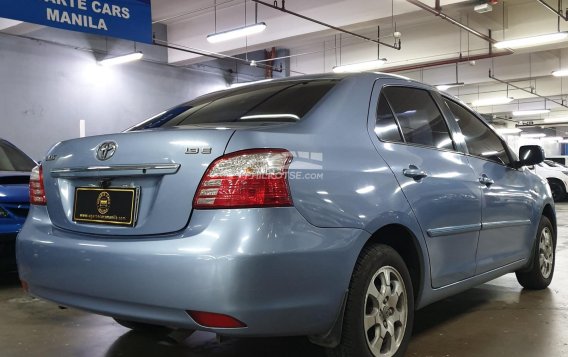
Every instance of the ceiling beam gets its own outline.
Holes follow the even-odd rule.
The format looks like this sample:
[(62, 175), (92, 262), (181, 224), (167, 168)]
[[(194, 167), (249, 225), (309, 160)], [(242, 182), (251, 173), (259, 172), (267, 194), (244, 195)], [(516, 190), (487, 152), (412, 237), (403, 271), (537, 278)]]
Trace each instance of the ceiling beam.
[(537, 93), (533, 90), (528, 90), (524, 88), (515, 85), (508, 81), (502, 80), (495, 77), (492, 73), (491, 68), (489, 71), (489, 78), (490, 78), (498, 82), (505, 84), (506, 84), (508, 88), (509, 86), (516, 89), (544, 99), (546, 104), (546, 101), (549, 101), (566, 108), (568, 108), (568, 107), (563, 99), (561, 102), (554, 100), (549, 97), (541, 95)]

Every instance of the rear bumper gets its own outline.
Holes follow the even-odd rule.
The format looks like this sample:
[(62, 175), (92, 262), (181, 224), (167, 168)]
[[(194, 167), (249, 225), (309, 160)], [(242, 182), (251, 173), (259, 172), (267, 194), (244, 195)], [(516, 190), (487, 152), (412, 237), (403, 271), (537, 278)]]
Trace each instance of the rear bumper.
[[(210, 331), (228, 335), (256, 336), (323, 334), (331, 327), (340, 309), (356, 259), (369, 234), (357, 229), (318, 228), (311, 225), (293, 208), (194, 211), (189, 228), (174, 235), (119, 238), (78, 234), (53, 228), (44, 207), (33, 207), (29, 219), (18, 237), (17, 250), (20, 277), (27, 282), (32, 294), (60, 304), (114, 317), (175, 327)], [(205, 311), (229, 315), (245, 323), (248, 327), (240, 329), (213, 329), (199, 326), (187, 315), (186, 310)]]

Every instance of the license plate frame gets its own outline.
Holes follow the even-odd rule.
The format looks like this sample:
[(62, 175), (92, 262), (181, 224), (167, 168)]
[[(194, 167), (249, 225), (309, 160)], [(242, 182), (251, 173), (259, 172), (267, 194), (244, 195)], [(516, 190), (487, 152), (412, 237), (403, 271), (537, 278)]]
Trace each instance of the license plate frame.
[(134, 227), (137, 222), (139, 208), (140, 190), (138, 187), (117, 187), (111, 188), (89, 187), (76, 187), (74, 199), (73, 214), (72, 218), (74, 222), (81, 223), (96, 224), (110, 226)]

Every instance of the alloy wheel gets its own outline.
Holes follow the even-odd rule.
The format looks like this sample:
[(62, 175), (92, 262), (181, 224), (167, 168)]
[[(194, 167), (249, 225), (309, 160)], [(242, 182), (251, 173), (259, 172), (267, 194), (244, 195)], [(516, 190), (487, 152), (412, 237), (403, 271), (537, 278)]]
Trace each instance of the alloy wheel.
[(539, 240), (539, 264), (542, 275), (546, 280), (552, 272), (553, 267), (554, 253), (552, 237), (552, 233), (548, 227), (544, 227), (541, 232)]
[(402, 277), (398, 271), (394, 268), (389, 266), (384, 266), (379, 269), (372, 278), (368, 287), (365, 300), (364, 315), (364, 329), (368, 346), (372, 354), (377, 357), (389, 357), (394, 355), (401, 345), (406, 329), (408, 313), (408, 308), (406, 288)]

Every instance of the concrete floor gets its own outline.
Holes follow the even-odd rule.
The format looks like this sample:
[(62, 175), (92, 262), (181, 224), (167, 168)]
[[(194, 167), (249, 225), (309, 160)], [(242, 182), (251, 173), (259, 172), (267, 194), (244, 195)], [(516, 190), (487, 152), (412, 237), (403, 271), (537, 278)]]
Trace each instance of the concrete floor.
[[(511, 274), (458, 295), (431, 305), (417, 312), (413, 336), (407, 356), (461, 356), (505, 356), (524, 357), (545, 356), (549, 357), (568, 356), (568, 202), (557, 205), (559, 232), (555, 277), (549, 289), (544, 291), (523, 291)], [(148, 335), (131, 332), (115, 323), (112, 319), (73, 310), (60, 310), (51, 303), (29, 298), (22, 293), (16, 275), (0, 275), (0, 357), (21, 356), (77, 356), (88, 357), (171, 356), (216, 357), (240, 356), (255, 357), (304, 356), (317, 357), (324, 356), (323, 351), (302, 338), (252, 339), (230, 339), (219, 345), (212, 334), (197, 333), (179, 343), (163, 335)]]

